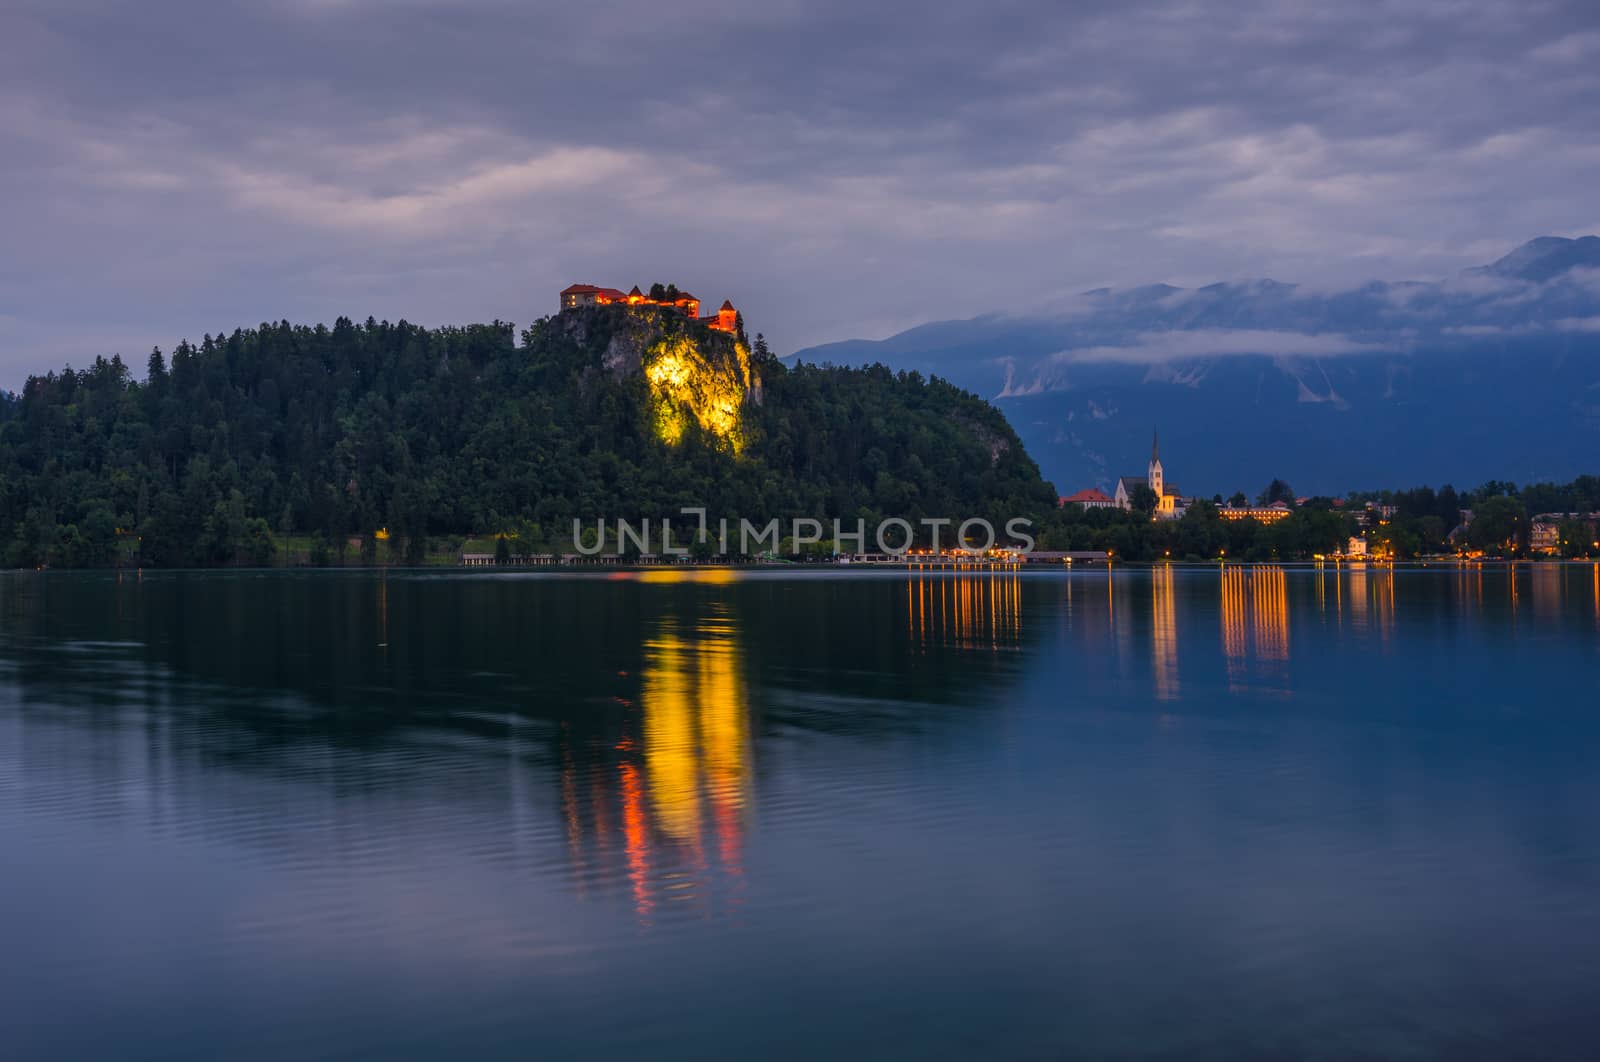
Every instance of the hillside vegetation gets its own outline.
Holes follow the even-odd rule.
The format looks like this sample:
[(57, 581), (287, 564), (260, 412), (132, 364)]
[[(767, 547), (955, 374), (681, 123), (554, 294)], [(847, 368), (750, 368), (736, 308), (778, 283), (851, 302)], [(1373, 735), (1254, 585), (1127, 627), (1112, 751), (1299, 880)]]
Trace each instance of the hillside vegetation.
[(1048, 512), (1056, 496), (1001, 415), (987, 403), (945, 382), (883, 368), (782, 367), (758, 338), (754, 348), (664, 312), (605, 308), (544, 318), (518, 336), (507, 322), (446, 329), (340, 318), (332, 327), (267, 324), (151, 353), (142, 381), (119, 356), (35, 378), (0, 402), (0, 534), (9, 566), (208, 565), (268, 563), (285, 537), (308, 542), (315, 562), (344, 559), (351, 542), (370, 560), (378, 551), (420, 563), (433, 537), (510, 534), (526, 552), (568, 549), (572, 519), (662, 517), (696, 504), (732, 518), (992, 517)]

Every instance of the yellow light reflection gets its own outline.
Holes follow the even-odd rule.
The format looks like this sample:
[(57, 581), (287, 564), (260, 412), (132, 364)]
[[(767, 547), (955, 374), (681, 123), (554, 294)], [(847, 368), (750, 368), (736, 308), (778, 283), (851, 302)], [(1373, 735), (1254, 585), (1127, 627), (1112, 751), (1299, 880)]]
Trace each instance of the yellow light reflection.
[(751, 780), (748, 700), (736, 627), (725, 611), (714, 611), (687, 634), (669, 620), (647, 644), (641, 695), (643, 718), (642, 744), (654, 820), (661, 833), (693, 850), (697, 863), (703, 858), (703, 834), (708, 804), (720, 864), (728, 874), (742, 874), (742, 836)]
[(1170, 566), (1161, 566), (1152, 572), (1152, 667), (1156, 697), (1162, 700), (1174, 700), (1178, 694), (1177, 639), (1176, 607), (1174, 597), (1174, 577)]
[(1287, 676), (1283, 666), (1290, 657), (1290, 646), (1286, 572), (1279, 566), (1262, 566), (1247, 570), (1241, 567), (1225, 568), (1221, 575), (1221, 625), (1222, 645), (1230, 688), (1239, 689), (1252, 668), (1272, 676), (1277, 686)]
[[(570, 747), (562, 749), (560, 804), (579, 894), (611, 868), (618, 882), (626, 881), (641, 925), (650, 925), (663, 902), (691, 902), (709, 912), (720, 894), (730, 907), (740, 906), (743, 889), (743, 843), (753, 782), (749, 706), (737, 626), (723, 605), (713, 605), (702, 621), (686, 626), (671, 618), (661, 621), (645, 645), (640, 681), (636, 738), (625, 733), (613, 746), (619, 757), (614, 769), (592, 773), (587, 797), (579, 783), (581, 772)], [(717, 888), (718, 873), (727, 888)]]
[(1263, 659), (1276, 660), (1287, 660), (1289, 656), (1289, 637), (1286, 572), (1278, 567), (1257, 568), (1251, 572), (1252, 588), (1252, 604), (1254, 611), (1254, 631), (1257, 655)]
[(1020, 647), (1020, 578), (1015, 573), (953, 576), (935, 574), (911, 576), (906, 583), (908, 632), (912, 643), (922, 651), (938, 644), (990, 651), (1013, 650)]
[(1380, 572), (1376, 581), (1376, 615), (1381, 639), (1387, 643), (1393, 632), (1395, 620), (1395, 574), (1392, 566), (1385, 566)]
[(1246, 602), (1245, 592), (1246, 574), (1240, 567), (1223, 568), (1221, 576), (1221, 609), (1222, 641), (1230, 688), (1236, 688), (1243, 676), (1247, 651)]
[(739, 655), (731, 626), (719, 628), (720, 637), (707, 637), (708, 631), (702, 627), (698, 696), (700, 711), (700, 731), (706, 786), (710, 801), (721, 861), (730, 872), (741, 873), (743, 816), (749, 789), (748, 769), (750, 752), (749, 722)]
[(1368, 574), (1365, 564), (1352, 566), (1350, 573), (1352, 626), (1358, 630), (1364, 631), (1368, 624), (1370, 603), (1368, 588)]
[(679, 840), (697, 841), (699, 828), (699, 769), (695, 728), (695, 702), (690, 649), (676, 634), (668, 633), (647, 644), (642, 694), (643, 710), (643, 742), (651, 795), (659, 828)]
[[(607, 581), (623, 582), (627, 581), (654, 584), (682, 584), (725, 585), (737, 582), (742, 578), (742, 574), (734, 569), (723, 567), (681, 567), (673, 565), (611, 572), (604, 577)], [(678, 542), (678, 531), (674, 529), (674, 543)]]

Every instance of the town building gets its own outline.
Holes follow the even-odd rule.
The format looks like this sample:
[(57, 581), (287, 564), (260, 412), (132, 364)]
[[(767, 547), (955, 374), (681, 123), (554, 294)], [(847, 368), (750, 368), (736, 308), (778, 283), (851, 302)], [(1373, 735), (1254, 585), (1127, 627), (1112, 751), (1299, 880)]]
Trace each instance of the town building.
[(564, 312), (590, 306), (615, 305), (659, 307), (669, 309), (713, 329), (728, 333), (736, 333), (738, 325), (738, 310), (726, 299), (715, 314), (700, 316), (701, 301), (689, 293), (670, 288), (659, 299), (643, 293), (637, 285), (625, 293), (619, 289), (588, 284), (572, 284), (559, 293), (560, 310)]
[[(1600, 540), (1600, 513), (1565, 512), (1561, 513), (1544, 513), (1533, 516), (1530, 523), (1529, 546), (1533, 553), (1559, 554), (1564, 545), (1586, 546)], [(1563, 542), (1563, 530), (1574, 537), (1570, 542)]]
[(1120, 507), (1115, 499), (1096, 488), (1090, 488), (1076, 492), (1070, 496), (1058, 498), (1058, 507), (1064, 507), (1068, 505), (1078, 505), (1085, 509), (1114, 508)]
[(1560, 547), (1560, 527), (1558, 523), (1535, 519), (1530, 526), (1529, 546), (1532, 552), (1539, 553), (1554, 554), (1558, 552)]
[(1125, 476), (1118, 479), (1113, 502), (1120, 508), (1132, 509), (1134, 496), (1140, 487), (1148, 487), (1156, 497), (1155, 519), (1175, 519), (1182, 516), (1188, 505), (1188, 499), (1183, 498), (1175, 485), (1167, 483), (1164, 478), (1164, 470), (1160, 460), (1158, 438), (1153, 434), (1151, 457), (1145, 477)]
[(1218, 509), (1218, 513), (1221, 518), (1229, 520), (1253, 519), (1263, 523), (1272, 523), (1289, 516), (1292, 511), (1286, 502), (1277, 502), (1270, 506), (1223, 506)]

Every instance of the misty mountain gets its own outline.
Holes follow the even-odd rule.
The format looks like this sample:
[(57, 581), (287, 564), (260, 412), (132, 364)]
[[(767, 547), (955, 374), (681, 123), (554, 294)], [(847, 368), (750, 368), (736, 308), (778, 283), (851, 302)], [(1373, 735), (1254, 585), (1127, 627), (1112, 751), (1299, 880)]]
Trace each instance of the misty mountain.
[(1342, 291), (1261, 279), (1188, 289), (1164, 285), (1084, 292), (1030, 315), (1000, 314), (926, 324), (880, 341), (854, 340), (799, 350), (797, 360), (846, 364), (876, 362), (943, 376), (999, 403), (1033, 455), (1063, 493), (1095, 484), (1107, 489), (1120, 474), (1142, 474), (1152, 431), (1159, 428), (1168, 477), (1188, 493), (1254, 492), (1276, 475), (1304, 493), (1419, 484), (1475, 485), (1488, 479), (1565, 480), (1600, 466), (1600, 237), (1534, 239), (1494, 262), (1438, 282), (1374, 282)]

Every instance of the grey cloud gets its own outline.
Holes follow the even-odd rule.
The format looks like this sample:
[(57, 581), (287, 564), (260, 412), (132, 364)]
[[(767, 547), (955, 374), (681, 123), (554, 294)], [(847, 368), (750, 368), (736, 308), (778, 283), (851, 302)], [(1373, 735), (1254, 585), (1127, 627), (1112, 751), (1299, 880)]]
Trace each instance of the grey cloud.
[(1177, 360), (1226, 356), (1265, 355), (1287, 357), (1313, 357), (1368, 353), (1381, 348), (1358, 342), (1344, 335), (1245, 329), (1199, 329), (1195, 330), (1142, 333), (1130, 344), (1087, 347), (1064, 350), (1048, 359), (1061, 364), (1106, 362), (1136, 364), (1158, 364)]
[(781, 349), (983, 311), (1020, 312), (1090, 287), (1270, 274), (1335, 286), (1372, 276), (1441, 275), (1491, 258), (1532, 235), (1600, 229), (1590, 189), (1600, 183), (1600, 74), (1593, 60), (1600, 21), (1591, 2), (1357, 2), (1263, 0), (1231, 5), (1170, 1), (916, 5), (902, 3), (612, 4), (596, 10), (498, 0), (176, 0), (138, 5), (102, 0), (12, 0), (0, 16), (0, 290), (2, 386), (17, 386), (24, 371), (267, 319), (375, 315), (438, 322), (499, 317), (525, 321), (552, 308), (552, 292), (573, 278), (624, 284), (671, 278), (709, 297), (731, 296)]

